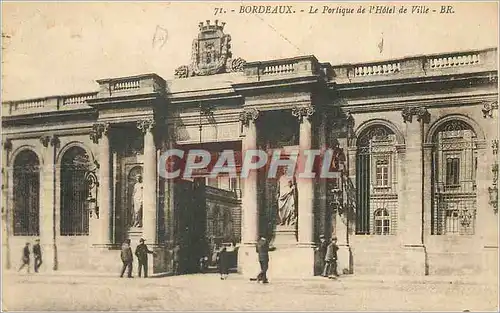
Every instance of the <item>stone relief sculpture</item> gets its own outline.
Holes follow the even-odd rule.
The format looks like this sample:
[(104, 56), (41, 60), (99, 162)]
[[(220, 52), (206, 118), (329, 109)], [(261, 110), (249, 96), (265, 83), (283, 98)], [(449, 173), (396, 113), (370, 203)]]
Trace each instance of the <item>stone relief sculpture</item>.
[(136, 183), (134, 184), (132, 197), (133, 215), (132, 227), (142, 227), (143, 200), (143, 187), (142, 178), (139, 174), (136, 178)]
[(182, 65), (175, 69), (175, 78), (185, 78), (195, 76), (204, 76), (230, 72), (238, 72), (243, 71), (246, 61), (240, 57), (232, 59), (231, 46), (231, 36), (224, 33), (224, 23), (219, 24), (219, 20), (215, 20), (215, 24), (211, 24), (208, 19), (205, 23), (199, 23), (199, 35), (193, 40), (192, 47), (192, 51), (191, 64), (187, 65)]
[(278, 182), (278, 193), (277, 197), (278, 201), (278, 214), (279, 218), (278, 225), (283, 226), (292, 226), (296, 225), (297, 221), (297, 188), (296, 183), (294, 178), (289, 177), (285, 175), (282, 175)]

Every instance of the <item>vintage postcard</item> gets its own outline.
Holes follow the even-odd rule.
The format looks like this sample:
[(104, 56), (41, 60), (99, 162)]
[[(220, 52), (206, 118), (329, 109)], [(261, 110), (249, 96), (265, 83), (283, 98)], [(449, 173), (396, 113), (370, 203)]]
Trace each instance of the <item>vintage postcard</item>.
[(498, 2), (86, 2), (3, 2), (2, 7), (2, 309), (6, 311), (367, 311), (498, 311)]

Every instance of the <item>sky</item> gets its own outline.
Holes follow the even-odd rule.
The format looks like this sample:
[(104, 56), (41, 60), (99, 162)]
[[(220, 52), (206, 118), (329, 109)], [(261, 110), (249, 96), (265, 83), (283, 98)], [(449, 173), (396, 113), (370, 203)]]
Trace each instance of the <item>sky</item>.
[[(226, 23), (224, 31), (231, 35), (232, 55), (250, 61), (266, 60), (313, 54), (321, 61), (334, 64), (355, 63), (433, 53), (498, 47), (498, 3), (432, 2), (411, 3), (399, 2), (337, 2), (271, 2), (265, 3), (247, 2), (16, 2), (2, 2), (2, 33), (9, 36), (2, 41), (2, 101), (98, 90), (97, 79), (128, 76), (144, 73), (156, 73), (166, 79), (172, 79), (175, 68), (190, 63), (192, 40), (197, 36), (199, 22), (216, 19)], [(397, 12), (402, 5), (411, 11), (412, 6), (422, 5), (438, 11), (430, 14), (322, 14), (324, 6), (357, 10), (360, 6), (368, 9), (374, 5), (395, 7)], [(291, 5), (295, 14), (239, 14), (241, 5)], [(164, 29), (167, 35), (163, 45), (153, 40), (158, 29)], [(454, 14), (439, 14), (441, 5), (453, 5)], [(310, 6), (319, 10), (317, 14), (309, 14)], [(382, 52), (377, 48), (382, 38), (384, 43)], [(214, 15), (217, 8), (226, 12)]]

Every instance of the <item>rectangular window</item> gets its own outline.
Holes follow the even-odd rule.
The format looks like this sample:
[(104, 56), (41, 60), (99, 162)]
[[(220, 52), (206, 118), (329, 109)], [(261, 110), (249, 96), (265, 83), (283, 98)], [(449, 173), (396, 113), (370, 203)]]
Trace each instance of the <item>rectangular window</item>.
[(387, 160), (377, 160), (376, 163), (376, 186), (379, 187), (387, 187), (389, 184), (389, 161)]
[(446, 185), (448, 186), (459, 185), (460, 183), (460, 159), (456, 157), (446, 158)]
[(380, 220), (375, 220), (375, 234), (378, 235), (389, 235), (390, 231), (390, 221), (387, 219), (384, 219)]

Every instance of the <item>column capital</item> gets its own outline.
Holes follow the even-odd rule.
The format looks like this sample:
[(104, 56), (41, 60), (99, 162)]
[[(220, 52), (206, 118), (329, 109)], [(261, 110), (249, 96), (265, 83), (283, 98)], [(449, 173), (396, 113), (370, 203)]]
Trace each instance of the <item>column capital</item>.
[(54, 147), (57, 147), (59, 145), (60, 141), (58, 136), (56, 135), (51, 135), (50, 138), (50, 145)]
[(488, 102), (484, 103), (482, 110), (483, 114), (484, 119), (485, 118), (490, 117), (488, 118), (493, 118), (493, 111), (494, 109), (498, 109), (498, 101), (494, 101), (492, 102)]
[(50, 142), (50, 136), (48, 135), (42, 135), (39, 139), (42, 144), (45, 148), (47, 148)]
[(415, 116), (418, 122), (428, 122), (430, 115), (429, 111), (424, 107), (415, 107), (407, 106), (402, 109), (402, 115), (404, 123), (411, 123), (413, 119), (413, 116)]
[(254, 108), (246, 108), (240, 113), (239, 117), (239, 121), (240, 121), (244, 124), (242, 125), (248, 126), (251, 121), (255, 122), (258, 118), (260, 114), (260, 111)]
[(137, 128), (144, 134), (146, 134), (148, 132), (152, 132), (155, 126), (155, 122), (153, 118), (150, 118), (146, 119), (137, 121)]
[(304, 117), (309, 119), (310, 118), (312, 117), (315, 112), (315, 108), (311, 105), (307, 105), (303, 106), (295, 106), (292, 110), (292, 115), (298, 118), (299, 122), (302, 122)]
[(103, 134), (106, 135), (109, 133), (110, 125), (110, 123), (106, 122), (99, 122), (93, 124), (91, 133), (90, 134), (90, 138), (96, 145), (101, 137), (102, 139)]
[(3, 146), (4, 150), (8, 151), (12, 150), (12, 140), (7, 138), (3, 142)]

